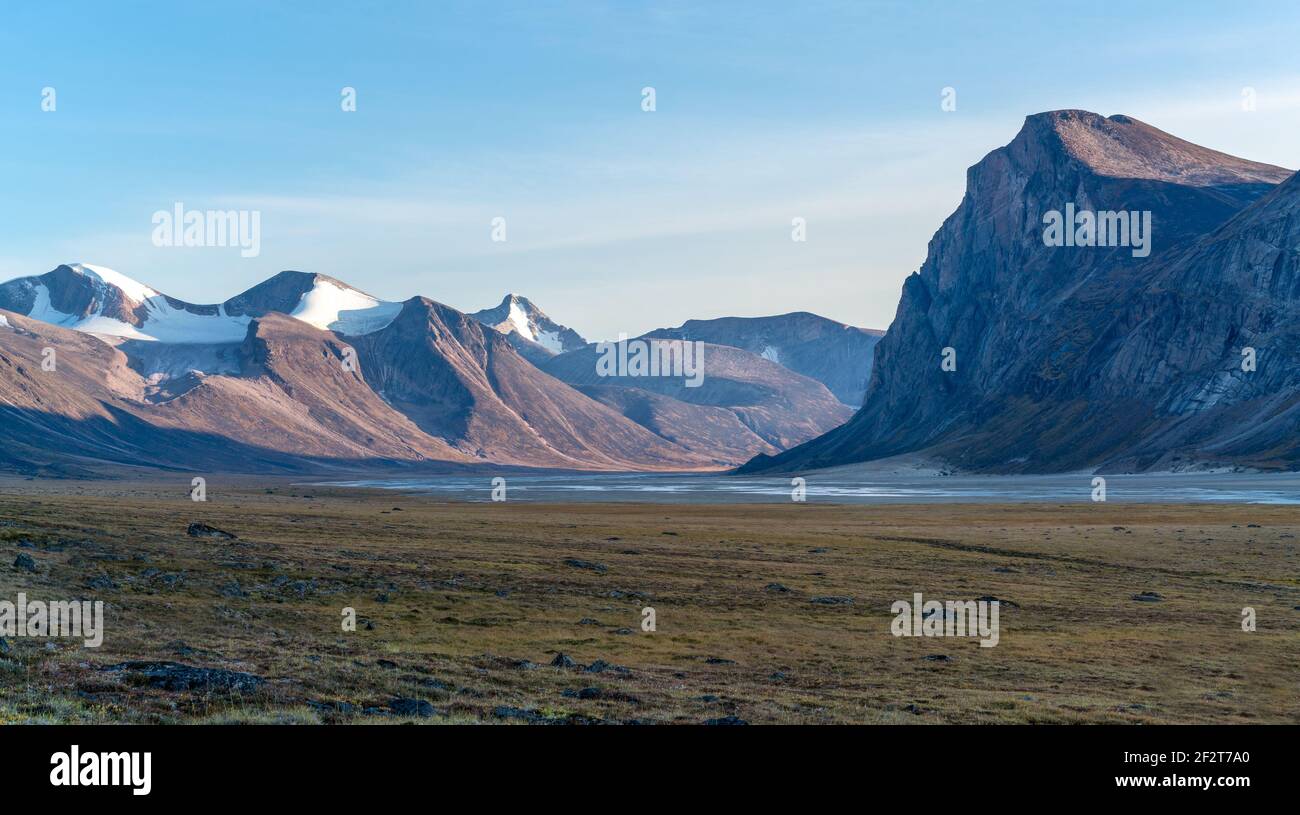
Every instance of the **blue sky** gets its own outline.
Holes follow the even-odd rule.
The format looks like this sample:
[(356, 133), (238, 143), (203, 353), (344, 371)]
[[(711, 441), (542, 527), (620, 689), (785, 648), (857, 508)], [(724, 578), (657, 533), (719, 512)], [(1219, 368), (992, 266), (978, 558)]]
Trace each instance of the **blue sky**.
[[(285, 268), (324, 272), (389, 300), (422, 294), (468, 311), (496, 304), (507, 290), (527, 295), (557, 319), (596, 339), (707, 317), (807, 310), (861, 326), (888, 326), (903, 278), (922, 263), (929, 238), (961, 199), (965, 168), (1013, 137), (1027, 113), (1070, 107), (1127, 114), (1209, 147), (1293, 168), (1300, 166), (1300, 7), (1282, 3), (980, 3), (430, 2), (412, 3), (49, 3), (7, 7), (0, 28), (1, 279), (47, 271), (63, 261), (107, 265), (177, 297), (198, 302), (220, 301)], [(179, 201), (194, 209), (252, 208), (262, 213), (261, 254), (243, 259), (235, 248), (159, 248), (152, 245), (152, 214)], [(793, 217), (807, 219), (807, 242), (789, 240)], [(492, 242), (490, 221), (506, 217), (507, 241)], [(344, 86), (356, 88), (357, 111), (339, 109)], [(940, 110), (942, 88), (956, 88), (957, 110)], [(1257, 110), (1241, 111), (1243, 87), (1256, 89)], [(656, 111), (640, 109), (644, 86), (656, 88)], [(44, 87), (56, 89), (57, 110), (40, 110)]]

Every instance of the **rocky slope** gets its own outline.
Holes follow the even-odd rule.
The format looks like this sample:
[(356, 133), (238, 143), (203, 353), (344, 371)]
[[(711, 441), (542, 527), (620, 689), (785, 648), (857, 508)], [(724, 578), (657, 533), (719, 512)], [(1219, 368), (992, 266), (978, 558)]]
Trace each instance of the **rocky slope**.
[(855, 408), (861, 406), (872, 365), (874, 348), (884, 331), (853, 327), (805, 311), (780, 315), (754, 318), (729, 317), (707, 320), (689, 320), (680, 327), (660, 329), (646, 333), (647, 337), (693, 340), (739, 348), (781, 365), (797, 373), (823, 383), (841, 402)]
[[(1226, 464), (1294, 468), (1300, 461), (1300, 434), (1292, 411), (1297, 370), (1288, 334), (1296, 323), (1294, 181), (1289, 170), (1239, 159), (1194, 145), (1125, 116), (1103, 117), (1083, 111), (1057, 111), (1029, 117), (1014, 140), (969, 169), (964, 201), (933, 237), (924, 266), (906, 280), (894, 323), (876, 349), (875, 366), (863, 408), (846, 425), (782, 454), (756, 457), (741, 472), (791, 471), (864, 461), (904, 453), (923, 453), (967, 469), (1000, 471), (1129, 470)], [(1151, 212), (1151, 254), (1141, 258), (1128, 246), (1048, 246), (1044, 239), (1044, 216), (1071, 204), (1079, 210)], [(1251, 375), (1240, 370), (1242, 345), (1257, 343), (1261, 367)], [(941, 369), (945, 347), (955, 352), (955, 371)]]
[[(597, 344), (543, 362), (543, 370), (609, 403), (614, 404), (629, 417), (667, 438), (664, 429), (693, 416), (702, 424), (686, 431), (695, 435), (694, 450), (705, 453), (702, 439), (712, 437), (717, 441), (706, 453), (721, 461), (737, 450), (762, 450), (765, 445), (781, 450), (816, 436), (844, 422), (853, 414), (820, 383), (739, 348), (704, 343), (700, 385), (690, 387), (686, 377), (666, 376), (600, 375), (597, 364), (601, 351)], [(610, 388), (622, 388), (639, 392), (618, 397), (606, 391)], [(716, 410), (702, 411), (698, 408), (723, 409), (734, 418), (724, 420)]]

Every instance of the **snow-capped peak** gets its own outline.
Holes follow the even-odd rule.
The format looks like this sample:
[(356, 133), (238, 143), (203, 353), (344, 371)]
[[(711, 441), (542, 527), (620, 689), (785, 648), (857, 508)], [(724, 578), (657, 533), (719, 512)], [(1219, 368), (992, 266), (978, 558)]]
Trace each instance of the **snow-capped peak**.
[(17, 279), (0, 287), (0, 306), (22, 313), (33, 319), (106, 338), (185, 344), (227, 343), (240, 342), (246, 333), (249, 318), (229, 316), (222, 307), (192, 305), (171, 299), (152, 288), (107, 267), (83, 263), (65, 264), (47, 274)]
[(537, 334), (535, 326), (531, 323), (531, 316), (520, 301), (521, 299), (512, 294), (507, 297), (509, 305), (508, 321), (519, 334), (532, 341), (537, 341)]
[(136, 303), (143, 303), (150, 298), (159, 296), (159, 292), (127, 276), (107, 267), (82, 263), (66, 264), (69, 269), (90, 279), (102, 285), (107, 285), (115, 287), (127, 298)]
[(557, 354), (583, 347), (586, 343), (576, 332), (553, 321), (526, 297), (511, 293), (506, 295), (498, 306), (473, 313), (471, 317), (503, 334), (516, 336), (552, 354)]

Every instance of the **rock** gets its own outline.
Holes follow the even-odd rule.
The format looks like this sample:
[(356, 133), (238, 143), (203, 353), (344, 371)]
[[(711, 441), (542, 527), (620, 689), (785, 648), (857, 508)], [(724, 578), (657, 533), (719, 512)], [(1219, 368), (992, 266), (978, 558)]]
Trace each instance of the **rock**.
[(434, 706), (427, 700), (407, 698), (394, 698), (389, 703), (389, 708), (395, 715), (412, 717), (427, 718), (434, 716), (435, 711)]
[(997, 602), (1001, 607), (1019, 608), (1018, 604), (1012, 601), (995, 597), (991, 595), (985, 595), (976, 598), (976, 602)]
[(1132, 596), (1133, 600), (1141, 602), (1159, 602), (1163, 600), (1162, 596), (1156, 592), (1151, 591), (1147, 591)]
[(601, 623), (597, 620), (593, 618), (585, 617), (579, 621), (578, 625), (600, 625)]
[(601, 659), (597, 659), (583, 669), (583, 673), (600, 673), (612, 667), (609, 663)]
[(598, 699), (602, 697), (602, 692), (600, 688), (592, 687), (587, 687), (575, 691), (571, 689), (564, 690), (561, 695), (569, 698), (588, 699)]
[(38, 572), (38, 568), (35, 560), (30, 555), (20, 552), (13, 563), (13, 570), (26, 571), (32, 573)]
[(261, 689), (266, 682), (263, 678), (249, 673), (216, 668), (197, 667), (173, 662), (157, 661), (132, 661), (106, 666), (102, 670), (108, 672), (123, 672), (154, 687), (177, 692), (228, 692), (251, 693)]
[(812, 598), (811, 602), (816, 604), (827, 605), (852, 605), (853, 599), (847, 596), (822, 596)]
[(588, 561), (575, 558), (569, 558), (564, 561), (565, 565), (575, 568), (590, 570), (600, 573), (606, 573), (607, 567), (603, 564)]
[(386, 669), (398, 669), (398, 664), (391, 660), (381, 658), (376, 660), (376, 665)]
[(0, 655), (6, 655), (12, 652), (13, 649), (9, 642), (4, 638), (0, 636)]
[(238, 537), (234, 534), (216, 528), (200, 522), (194, 522), (189, 524), (187, 530), (187, 534), (192, 537), (210, 538), (230, 540), (234, 540)]
[(778, 593), (789, 593), (791, 590), (784, 585), (778, 582), (773, 582), (765, 585), (765, 590)]
[(508, 719), (518, 719), (533, 723), (547, 722), (546, 718), (535, 709), (526, 709), (509, 706), (499, 706), (493, 709), (493, 715), (499, 718)]
[(36, 545), (32, 541), (25, 539), (21, 539), (16, 544), (17, 548), (30, 549), (35, 549)]
[(946, 663), (952, 662), (952, 657), (945, 654), (930, 654), (923, 657), (926, 661)]
[(247, 592), (243, 591), (238, 581), (230, 581), (219, 588), (218, 592), (220, 596), (231, 598), (240, 598), (248, 596)]
[(716, 657), (710, 657), (705, 660), (705, 664), (722, 665), (733, 665), (738, 664), (733, 660)]
[(750, 723), (734, 715), (728, 715), (728, 716), (706, 720), (703, 724), (707, 726), (745, 726)]
[(115, 590), (119, 588), (116, 582), (106, 575), (99, 575), (87, 581), (86, 585), (89, 589), (102, 591), (109, 590)]
[(576, 663), (569, 657), (562, 653), (558, 653), (549, 664), (553, 667), (571, 669), (576, 667)]

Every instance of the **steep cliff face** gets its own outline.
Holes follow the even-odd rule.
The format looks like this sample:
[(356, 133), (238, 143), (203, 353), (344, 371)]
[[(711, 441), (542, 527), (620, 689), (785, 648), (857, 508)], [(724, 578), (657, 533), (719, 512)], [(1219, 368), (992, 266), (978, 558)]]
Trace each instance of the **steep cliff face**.
[[(1152, 467), (1169, 445), (1155, 442), (1176, 410), (1174, 368), (1186, 375), (1207, 359), (1205, 350), (1182, 362), (1188, 350), (1171, 346), (1181, 325), (1185, 344), (1242, 331), (1241, 314), (1219, 312), (1216, 325), (1192, 328), (1201, 316), (1180, 290), (1193, 264), (1202, 268), (1203, 291), (1214, 292), (1232, 275), (1209, 268), (1229, 254), (1247, 251), (1257, 266), (1269, 258), (1247, 234), (1267, 200), (1251, 205), (1291, 174), (1285, 169), (1243, 160), (1196, 146), (1125, 116), (1104, 117), (1081, 111), (1058, 111), (1029, 117), (1015, 139), (970, 168), (964, 200), (931, 240), (927, 261), (905, 283), (894, 323), (877, 347), (873, 373), (863, 408), (844, 426), (776, 457), (756, 457), (742, 471), (795, 470), (863, 461), (908, 452), (924, 452), (974, 470), (1040, 471), (1113, 466)], [(1150, 213), (1149, 246), (1094, 246), (1058, 246), (1045, 243), (1045, 215), (1074, 210)], [(1259, 275), (1244, 275), (1233, 292), (1260, 286)], [(1282, 227), (1254, 227), (1271, 235)], [(1210, 249), (1216, 240), (1236, 247)], [(944, 370), (945, 348), (953, 368)]]

